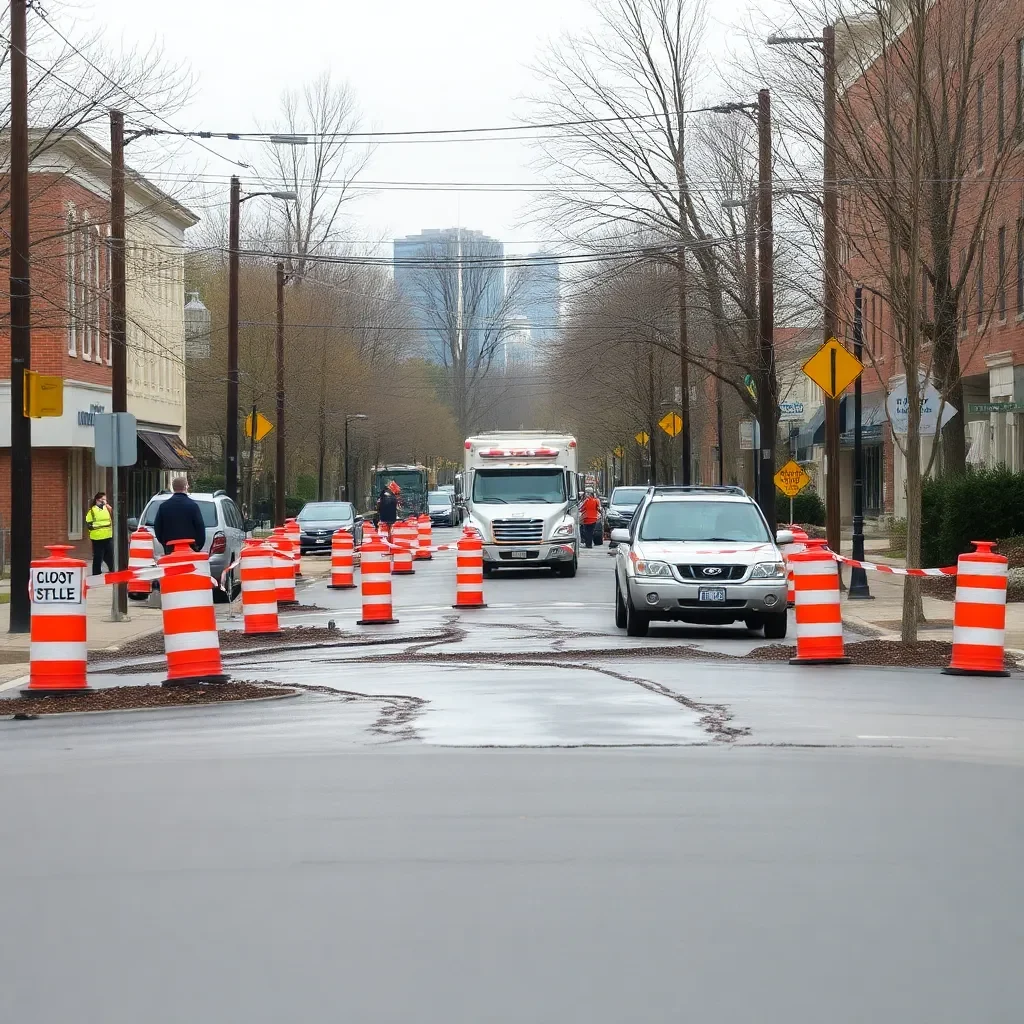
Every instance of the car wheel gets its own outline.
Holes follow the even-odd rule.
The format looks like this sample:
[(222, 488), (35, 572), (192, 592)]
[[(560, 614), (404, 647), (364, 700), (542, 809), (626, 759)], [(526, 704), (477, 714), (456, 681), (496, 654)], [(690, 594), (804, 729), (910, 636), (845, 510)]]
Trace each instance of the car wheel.
[(788, 616), (785, 610), (765, 616), (764, 623), (764, 634), (766, 639), (779, 640), (783, 639), (787, 636), (788, 620)]
[(757, 631), (763, 628), (764, 624), (764, 621), (762, 617), (758, 615), (749, 615), (744, 618), (744, 623), (747, 629), (751, 631)]
[(485, 562), (483, 565), (483, 574), (485, 577), (489, 577), (493, 576), (495, 570), (493, 566)]
[(624, 599), (626, 619), (625, 627), (628, 636), (635, 637), (644, 637), (648, 635), (648, 630), (650, 623), (650, 615), (642, 612), (638, 612), (634, 607), (631, 600)]
[(627, 616), (625, 604), (622, 596), (618, 578), (616, 574), (615, 587), (615, 623), (616, 627), (621, 629), (626, 628), (627, 622)]

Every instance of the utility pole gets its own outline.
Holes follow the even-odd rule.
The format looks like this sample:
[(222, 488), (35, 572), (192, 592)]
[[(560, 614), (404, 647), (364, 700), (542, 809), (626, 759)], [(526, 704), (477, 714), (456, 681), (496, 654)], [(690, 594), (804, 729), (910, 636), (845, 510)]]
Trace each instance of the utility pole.
[(656, 436), (657, 424), (656, 403), (654, 391), (654, 348), (650, 345), (648, 353), (649, 415), (648, 440), (649, 480), (651, 485), (657, 485)]
[[(822, 34), (824, 61), (823, 131), (824, 267), (824, 338), (826, 342), (837, 335), (838, 249), (838, 226), (835, 131), (835, 105), (836, 101), (835, 78), (835, 38), (833, 25), (825, 25)], [(839, 399), (825, 397), (826, 533), (830, 550), (839, 552), (841, 539), (840, 510)]]
[(237, 502), (238, 496), (238, 446), (239, 384), (239, 351), (238, 328), (239, 288), (239, 230), (241, 195), (239, 178), (232, 175), (230, 184), (229, 235), (228, 353), (227, 410), (225, 464), (225, 489), (230, 498)]
[(758, 237), (758, 288), (759, 292), (757, 400), (760, 450), (755, 445), (755, 459), (759, 464), (758, 487), (758, 505), (773, 532), (777, 524), (774, 475), (777, 404), (774, 346), (774, 291), (771, 115), (769, 90), (763, 89), (758, 92), (758, 111), (757, 115), (759, 156)]
[(30, 631), (31, 608), (29, 594), (32, 547), (32, 476), (31, 421), (23, 412), (25, 372), (31, 368), (31, 331), (29, 197), (28, 83), (27, 70), (27, 0), (10, 0), (11, 113), (10, 118), (10, 259), (11, 429), (11, 570), (10, 633), (25, 633)]
[(689, 362), (687, 312), (687, 283), (686, 252), (685, 247), (681, 245), (678, 250), (677, 287), (678, 309), (678, 340), (680, 356), (680, 401), (682, 425), (681, 436), (681, 481), (684, 486), (691, 484), (692, 462), (691, 412), (689, 396)]
[[(123, 112), (113, 109), (109, 111), (111, 151), (110, 229), (108, 256), (110, 261), (111, 303), (110, 325), (112, 413), (127, 412), (127, 363), (126, 312), (124, 127)], [(122, 467), (114, 466), (111, 472), (116, 475), (116, 492), (119, 497), (113, 509), (115, 569), (119, 570), (126, 564), (125, 557), (128, 550), (127, 507), (127, 472)], [(120, 584), (113, 587), (112, 606), (112, 620), (117, 621), (127, 613), (127, 585)]]
[[(854, 383), (854, 466), (852, 558), (862, 562), (865, 556), (863, 526), (864, 500), (864, 464), (862, 438), (862, 382), (860, 374)], [(854, 356), (861, 361), (863, 354), (863, 288), (857, 284), (855, 292), (853, 334)], [(851, 570), (848, 599), (871, 599), (866, 570), (854, 566)]]
[(275, 345), (276, 367), (276, 419), (277, 417), (275, 492), (275, 525), (282, 525), (285, 520), (285, 389), (284, 336), (284, 299), (285, 271), (283, 262), (278, 262), (276, 268), (276, 303), (277, 319)]
[(256, 478), (255, 465), (256, 432), (258, 411), (256, 403), (251, 406), (250, 431), (249, 476), (249, 501), (248, 508), (249, 514), (248, 518), (255, 518), (255, 482)]

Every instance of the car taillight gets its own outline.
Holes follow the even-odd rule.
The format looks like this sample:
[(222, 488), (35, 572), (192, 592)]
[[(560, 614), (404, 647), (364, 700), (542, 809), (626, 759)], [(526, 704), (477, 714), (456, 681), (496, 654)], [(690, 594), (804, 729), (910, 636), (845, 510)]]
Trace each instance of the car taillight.
[(224, 533), (216, 533), (213, 539), (210, 550), (210, 554), (223, 554), (226, 550), (226, 539)]

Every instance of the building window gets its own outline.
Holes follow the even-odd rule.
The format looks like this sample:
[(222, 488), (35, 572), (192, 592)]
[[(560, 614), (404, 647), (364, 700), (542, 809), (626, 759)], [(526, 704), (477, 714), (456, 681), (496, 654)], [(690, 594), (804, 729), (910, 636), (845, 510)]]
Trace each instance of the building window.
[(112, 304), (111, 300), (112, 294), (110, 247), (111, 230), (108, 225), (107, 232), (107, 240), (105, 248), (104, 287), (104, 293), (106, 297), (106, 309), (103, 323), (107, 338), (107, 349), (106, 362), (108, 366), (112, 365), (112, 351), (113, 347), (112, 326)]
[(1018, 316), (1024, 315), (1024, 219), (1018, 218), (1016, 226), (1016, 307)]
[(77, 278), (76, 273), (76, 236), (74, 212), (72, 208), (68, 214), (66, 228), (66, 262), (68, 333), (68, 354), (73, 357), (77, 355), (76, 299)]
[(875, 352), (877, 325), (877, 296), (873, 293), (870, 294), (870, 313), (868, 323), (868, 329), (866, 333), (867, 347), (868, 352), (873, 356)]
[(997, 305), (998, 317), (1000, 321), (1005, 321), (1006, 317), (1005, 262), (1005, 227), (1001, 226), (998, 230), (998, 269), (997, 292)]
[(101, 233), (98, 226), (92, 229), (91, 236), (92, 249), (91, 254), (91, 280), (92, 300), (90, 312), (90, 327), (92, 332), (95, 358), (99, 363), (102, 359), (102, 340), (101, 321), (102, 291), (101, 287), (102, 273)]
[(979, 76), (976, 88), (976, 129), (977, 133), (976, 148), (976, 167), (980, 170), (984, 165), (984, 80), (983, 76)]
[(1005, 87), (1004, 83), (1005, 73), (1004, 59), (1000, 58), (997, 64), (997, 146), (999, 153), (1003, 150), (1005, 142)]
[(72, 540), (78, 540), (82, 538), (83, 528), (83, 506), (82, 449), (73, 448), (68, 450), (67, 495), (67, 537)]
[(976, 325), (979, 330), (983, 327), (985, 311), (984, 268), (984, 238), (979, 243), (977, 254), (976, 273), (976, 279), (975, 284), (977, 296), (976, 311)]
[(1016, 100), (1015, 123), (1015, 134), (1018, 139), (1024, 138), (1024, 39), (1018, 39), (1016, 45)]
[(966, 276), (966, 254), (961, 251), (960, 258), (960, 271), (959, 276), (961, 284), (960, 305), (960, 332), (966, 335), (968, 327), (968, 304), (966, 290), (967, 279)]
[[(76, 271), (76, 314), (82, 359), (92, 360), (91, 304), (90, 285), (92, 263), (90, 247), (91, 233), (87, 225), (82, 225), (77, 232), (78, 242), (78, 254)], [(85, 218), (89, 217), (86, 211)]]

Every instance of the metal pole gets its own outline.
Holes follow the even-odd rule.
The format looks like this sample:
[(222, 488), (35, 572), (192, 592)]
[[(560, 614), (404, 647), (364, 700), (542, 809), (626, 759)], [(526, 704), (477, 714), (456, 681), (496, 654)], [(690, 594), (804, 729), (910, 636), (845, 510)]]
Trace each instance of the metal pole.
[(723, 408), (722, 391), (721, 368), (719, 362), (719, 378), (716, 382), (716, 426), (718, 442), (718, 482), (720, 486), (724, 484), (724, 447), (723, 424)]
[[(119, 503), (119, 488), (120, 464), (118, 417), (116, 412), (111, 418), (112, 424), (112, 485), (113, 507), (116, 514)], [(115, 585), (111, 589), (111, 622), (121, 622), (124, 616), (118, 598), (119, 586)], [(113, 532), (113, 560), (115, 572), (120, 568), (119, 555), (119, 539), (118, 532), (115, 528)]]
[(771, 117), (769, 89), (761, 89), (758, 95), (759, 190), (758, 217), (758, 283), (759, 289), (757, 406), (760, 429), (759, 450), (755, 450), (755, 461), (759, 463), (758, 504), (770, 527), (774, 529), (777, 522), (774, 476), (777, 405), (774, 352), (774, 291), (772, 181)]
[[(121, 110), (110, 110), (111, 169), (110, 234), (109, 250), (111, 291), (110, 339), (111, 353), (111, 407), (114, 414), (127, 412), (127, 375), (125, 226), (124, 118)], [(115, 463), (112, 472), (114, 501), (113, 505), (114, 569), (119, 570), (123, 568), (120, 558), (128, 549), (127, 507), (123, 507), (117, 496), (127, 497), (127, 470)], [(127, 613), (127, 585), (119, 584), (112, 588), (118, 615), (113, 617), (114, 622)]]
[(31, 420), (23, 414), (25, 371), (31, 369), (31, 331), (29, 193), (28, 174), (29, 170), (26, 0), (11, 0), (10, 9), (11, 26), (10, 203), (11, 238), (10, 243), (11, 445), (11, 591), (9, 632), (29, 633), (31, 612), (29, 596), (30, 563), (32, 555), (32, 460)]
[[(824, 209), (824, 296), (823, 311), (824, 341), (837, 336), (838, 231), (836, 180), (835, 113), (836, 94), (835, 83), (835, 39), (833, 26), (828, 25), (823, 28), (822, 39), (824, 55), (823, 139), (824, 161), (823, 177)], [(839, 399), (825, 397), (825, 411), (826, 534), (829, 546), (833, 551), (839, 552), (841, 537), (840, 508)]]
[(277, 416), (275, 498), (275, 525), (282, 525), (285, 520), (285, 418), (284, 299), (285, 272), (283, 262), (278, 262), (276, 270), (277, 319), (275, 345), (276, 369), (276, 412)]
[[(854, 384), (854, 470), (852, 558), (862, 562), (865, 558), (863, 527), (864, 467), (862, 437), (862, 382), (859, 376)], [(855, 357), (860, 360), (863, 354), (863, 288), (858, 285), (855, 289), (853, 340)], [(866, 572), (863, 568), (855, 567), (851, 569), (848, 599), (871, 599)]]
[(346, 414), (344, 425), (344, 499), (351, 502), (349, 487), (350, 487), (349, 476), (349, 420)]
[(256, 428), (258, 411), (257, 407), (254, 403), (251, 408), (250, 429), (250, 452), (249, 481), (249, 518), (254, 518), (255, 500), (255, 458)]
[(238, 327), (239, 284), (239, 254), (240, 182), (238, 176), (232, 176), (230, 184), (229, 234), (228, 354), (227, 408), (225, 466), (225, 490), (234, 502), (238, 500), (238, 446), (239, 384), (239, 350)]
[(691, 484), (692, 458), (691, 414), (689, 391), (689, 375), (687, 289), (686, 249), (681, 245), (678, 250), (677, 289), (678, 340), (680, 356), (680, 400), (682, 425), (681, 436), (681, 453), (682, 485)]

